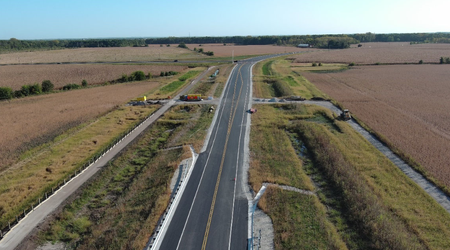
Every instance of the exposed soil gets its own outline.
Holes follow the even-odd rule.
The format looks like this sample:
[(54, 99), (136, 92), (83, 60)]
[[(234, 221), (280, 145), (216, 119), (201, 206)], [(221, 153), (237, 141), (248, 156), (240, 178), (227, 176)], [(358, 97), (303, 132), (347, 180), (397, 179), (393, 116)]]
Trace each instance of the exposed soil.
[(319, 88), (341, 104), (370, 127), (387, 138), (395, 146), (418, 161), (432, 177), (450, 188), (450, 169), (447, 164), (450, 160), (450, 116), (449, 111), (450, 107), (450, 88), (448, 88), (448, 79), (450, 79), (450, 65), (393, 65), (389, 66), (369, 66), (359, 67), (339, 73), (318, 74), (305, 72), (304, 76)]
[(317, 50), (313, 53), (307, 53), (296, 55), (294, 62), (299, 63), (313, 62), (332, 63), (349, 63), (353, 62), (357, 64), (393, 63), (419, 63), (420, 59), (425, 63), (439, 63), (440, 57), (450, 57), (450, 44), (412, 44), (404, 42), (396, 42), (386, 43), (362, 43), (363, 46), (359, 48), (355, 45), (348, 49), (338, 50)]
[(161, 72), (172, 71), (179, 72), (187, 68), (187, 66), (146, 65), (135, 65), (87, 64), (74, 64), (66, 65), (63, 64), (59, 65), (19, 65), (1, 66), (0, 69), (0, 86), (5, 87), (10, 87), (14, 90), (18, 90), (24, 85), (28, 85), (36, 83), (40, 83), (44, 80), (50, 80), (55, 86), (55, 88), (60, 88), (67, 84), (74, 83), (80, 85), (84, 78), (89, 84), (102, 84), (108, 81), (112, 81), (121, 78), (122, 74), (130, 75), (132, 72), (139, 71), (143, 71), (146, 75), (150, 73), (154, 76), (159, 76)]

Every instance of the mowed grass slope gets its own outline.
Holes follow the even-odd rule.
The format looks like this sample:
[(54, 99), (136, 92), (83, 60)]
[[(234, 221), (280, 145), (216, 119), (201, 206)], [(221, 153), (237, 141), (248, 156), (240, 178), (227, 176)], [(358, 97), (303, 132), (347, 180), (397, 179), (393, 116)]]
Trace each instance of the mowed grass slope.
[(260, 62), (254, 67), (253, 92), (254, 97), (265, 98), (271, 98), (275, 97), (280, 98), (289, 98), (293, 96), (298, 96), (306, 99), (319, 98), (327, 99), (329, 98), (301, 75), (298, 71), (290, 67), (290, 63), (291, 59), (287, 57), (282, 57), (275, 59), (270, 59)]

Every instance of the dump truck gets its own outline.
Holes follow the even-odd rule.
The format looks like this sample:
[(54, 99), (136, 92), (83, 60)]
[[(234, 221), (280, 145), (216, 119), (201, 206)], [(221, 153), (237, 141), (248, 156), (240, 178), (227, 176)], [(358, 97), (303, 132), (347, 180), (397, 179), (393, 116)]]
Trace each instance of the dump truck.
[(351, 115), (348, 109), (344, 109), (342, 113), (340, 114), (340, 118), (345, 121), (349, 120), (351, 119)]
[(201, 94), (189, 94), (187, 95), (180, 95), (180, 100), (185, 101), (199, 101), (203, 100)]

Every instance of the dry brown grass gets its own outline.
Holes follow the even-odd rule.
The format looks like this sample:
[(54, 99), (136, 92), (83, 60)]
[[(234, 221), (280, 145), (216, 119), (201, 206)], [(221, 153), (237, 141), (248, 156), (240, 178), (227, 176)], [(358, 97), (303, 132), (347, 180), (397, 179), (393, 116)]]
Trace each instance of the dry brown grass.
[(305, 72), (304, 76), (322, 90), (347, 108), (371, 128), (384, 136), (396, 147), (419, 162), (431, 178), (446, 186), (450, 191), (450, 170), (448, 166), (450, 159), (450, 115), (448, 111), (450, 107), (450, 90), (447, 85), (450, 78), (450, 65), (399, 65), (397, 66), (373, 66), (355, 67), (354, 69), (339, 73), (319, 74)]
[(71, 83), (81, 84), (82, 80), (85, 79), (90, 84), (96, 84), (119, 79), (124, 74), (130, 75), (133, 71), (143, 71), (146, 75), (150, 73), (155, 76), (159, 76), (161, 71), (174, 71), (179, 72), (189, 68), (185, 66), (147, 65), (130, 65), (86, 64), (75, 64), (73, 65), (20, 65), (4, 66), (0, 67), (0, 75), (2, 76), (0, 80), (0, 86), (10, 87), (14, 90), (20, 89), (22, 85), (31, 84), (36, 82), (40, 84), (43, 80), (49, 80), (58, 88)]
[(291, 46), (285, 46), (263, 45), (228, 45), (224, 46), (223, 44), (203, 44), (200, 47), (199, 44), (187, 44), (188, 48), (192, 50), (195, 48), (199, 49), (203, 48), (204, 52), (209, 51), (214, 51), (214, 56), (219, 57), (231, 57), (234, 50), (234, 56), (255, 55), (271, 54), (291, 52), (298, 52), (306, 50)]
[(397, 42), (393, 43), (361, 43), (364, 45), (359, 48), (353, 46), (349, 49), (339, 50), (312, 50), (315, 52), (309, 53), (303, 53), (295, 56), (295, 63), (312, 62), (343, 63), (349, 63), (353, 62), (359, 64), (390, 63), (418, 63), (421, 59), (426, 63), (428, 62), (439, 63), (440, 57), (446, 57), (450, 56), (450, 44), (416, 44), (410, 45), (409, 43), (401, 42)]
[(149, 45), (149, 47), (125, 47), (103, 48), (86, 48), (68, 49), (44, 51), (25, 52), (21, 52), (5, 54), (0, 54), (0, 64), (36, 63), (63, 62), (129, 62), (163, 60), (169, 60), (200, 57), (201, 55), (198, 54), (185, 49), (178, 48), (174, 46), (169, 47), (157, 45)]
[(84, 89), (55, 94), (46, 95), (17, 99), (7, 102), (0, 102), (0, 117), (2, 117), (0, 124), (0, 130), (3, 134), (0, 138), (0, 171), (6, 168), (7, 166), (16, 161), (19, 154), (32, 147), (45, 142), (66, 130), (74, 126), (92, 119), (107, 112), (115, 107), (148, 91), (156, 87), (159, 83), (151, 82), (137, 82), (128, 84), (112, 85), (99, 88)]

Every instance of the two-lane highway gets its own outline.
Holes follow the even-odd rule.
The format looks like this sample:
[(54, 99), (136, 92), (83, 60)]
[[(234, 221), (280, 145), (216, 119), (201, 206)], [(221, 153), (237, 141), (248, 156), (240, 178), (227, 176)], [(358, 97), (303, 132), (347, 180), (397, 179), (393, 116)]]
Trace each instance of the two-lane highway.
[(199, 155), (185, 189), (161, 242), (158, 248), (163, 250), (208, 249), (214, 250), (227, 249), (247, 249), (248, 229), (248, 200), (244, 189), (247, 185), (247, 179), (243, 178), (244, 150), (244, 141), (247, 123), (251, 115), (247, 112), (251, 98), (251, 68), (257, 61), (281, 55), (268, 55), (241, 61), (236, 66), (231, 74), (218, 109), (218, 116), (213, 128), (206, 150)]
[(160, 249), (245, 249), (247, 244), (247, 199), (242, 191), (241, 179), (237, 176), (238, 170), (243, 165), (243, 135), (248, 114), (246, 108), (250, 99), (249, 94), (251, 84), (249, 84), (251, 63), (237, 64), (230, 77), (220, 107), (217, 111), (219, 114), (208, 145), (206, 151), (200, 154), (188, 183), (165, 235)]

